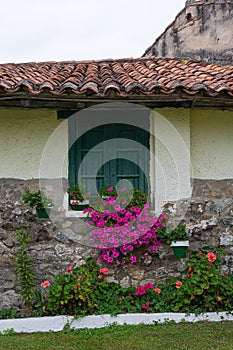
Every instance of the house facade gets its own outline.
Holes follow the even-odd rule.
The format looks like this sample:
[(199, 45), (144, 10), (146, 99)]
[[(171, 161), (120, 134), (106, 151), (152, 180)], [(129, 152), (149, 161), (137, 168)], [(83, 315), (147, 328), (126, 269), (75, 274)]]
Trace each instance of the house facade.
[[(64, 265), (81, 264), (86, 257), (97, 254), (88, 237), (86, 223), (66, 206), (65, 198), (68, 182), (97, 178), (105, 184), (116, 170), (116, 158), (137, 165), (124, 175), (118, 167), (117, 180), (142, 178), (134, 186), (145, 186), (156, 210), (165, 212), (171, 222), (186, 221), (191, 235), (191, 249), (196, 249), (204, 245), (215, 247), (223, 246), (227, 253), (224, 269), (232, 272), (232, 243), (233, 205), (232, 198), (233, 184), (232, 147), (233, 143), (232, 122), (232, 67), (224, 67), (191, 61), (184, 62), (176, 59), (150, 58), (93, 62), (76, 62), (6, 65), (0, 66), (1, 82), (0, 112), (1, 128), (1, 259), (1, 284), (2, 306), (15, 305), (21, 301), (15, 273), (15, 229), (24, 228), (32, 233), (31, 245), (38, 283), (45, 279), (52, 280), (56, 273), (64, 270)], [(112, 271), (110, 278), (124, 285), (137, 284), (143, 281), (158, 281), (181, 274), (185, 264), (174, 257), (169, 247), (162, 247), (158, 255), (150, 257), (139, 265), (124, 267)], [(55, 208), (49, 220), (38, 220), (34, 212), (22, 203), (21, 196), (27, 186), (31, 189), (41, 188), (55, 201)], [(89, 136), (79, 146), (90, 158), (81, 158), (85, 170), (77, 175), (79, 158), (76, 141), (83, 135)], [(111, 137), (103, 138), (103, 130), (107, 130), (107, 135), (113, 133)], [(110, 166), (101, 170), (101, 166), (109, 162)], [(117, 123), (121, 132), (115, 135)], [(117, 154), (112, 155), (112, 150), (117, 150)], [(110, 158), (106, 155), (110, 149)], [(133, 128), (133, 134), (128, 132)], [(138, 166), (142, 174), (138, 173)]]
[[(185, 220), (190, 234), (190, 251), (208, 245), (215, 249), (221, 247), (226, 253), (223, 269), (226, 273), (233, 273), (233, 117), (233, 65), (223, 66), (185, 59), (148, 56), (136, 59), (71, 62), (50, 62), (0, 65), (0, 152), (1, 156), (0, 179), (0, 281), (0, 307), (19, 306), (22, 302), (15, 269), (15, 255), (18, 248), (15, 231), (22, 228), (31, 233), (31, 254), (35, 263), (36, 281), (38, 285), (45, 279), (52, 281), (56, 273), (61, 272), (70, 264), (77, 266), (83, 263), (88, 256), (97, 256), (95, 248), (90, 241), (85, 217), (70, 210), (67, 197), (68, 184), (84, 182), (94, 197), (100, 185), (109, 184), (130, 184), (147, 192), (155, 211), (165, 213), (172, 224)], [(185, 261), (175, 258), (169, 246), (162, 246), (158, 253), (140, 260), (140, 264), (110, 268), (109, 281), (118, 281), (123, 286), (138, 285), (144, 282), (159, 282), (168, 277), (179, 277), (185, 269)], [(26, 188), (43, 190), (55, 203), (49, 219), (39, 220), (33, 210), (23, 203), (22, 196)]]

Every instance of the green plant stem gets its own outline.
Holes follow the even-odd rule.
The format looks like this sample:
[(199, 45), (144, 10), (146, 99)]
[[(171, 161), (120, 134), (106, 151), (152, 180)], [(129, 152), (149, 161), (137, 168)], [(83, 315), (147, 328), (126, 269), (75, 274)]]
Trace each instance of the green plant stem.
[(17, 276), (18, 274), (19, 283), (21, 290), (21, 295), (23, 296), (24, 300), (31, 309), (35, 296), (35, 278), (33, 268), (33, 261), (30, 256), (29, 249), (28, 245), (30, 240), (30, 233), (27, 232), (21, 229), (21, 230), (16, 231), (17, 241), (20, 245), (20, 247), (15, 257)]

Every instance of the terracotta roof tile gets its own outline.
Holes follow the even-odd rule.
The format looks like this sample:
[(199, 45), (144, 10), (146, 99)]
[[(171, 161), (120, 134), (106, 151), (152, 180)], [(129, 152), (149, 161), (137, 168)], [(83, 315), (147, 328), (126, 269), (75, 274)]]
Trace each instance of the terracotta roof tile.
[(68, 92), (79, 95), (89, 92), (98, 96), (105, 96), (109, 90), (113, 90), (119, 95), (123, 97), (137, 93), (145, 94), (146, 95), (155, 93), (170, 94), (175, 93), (177, 89), (182, 90), (190, 95), (194, 95), (201, 91), (210, 96), (215, 96), (224, 91), (233, 97), (233, 66), (218, 66), (214, 64), (192, 61), (182, 61), (178, 59), (170, 58), (144, 57), (136, 59), (126, 59), (95, 61), (82, 61), (29, 63), (15, 64), (0, 64), (0, 94), (19, 92), (23, 88), (30, 94), (36, 95), (45, 91), (55, 95), (61, 95)]

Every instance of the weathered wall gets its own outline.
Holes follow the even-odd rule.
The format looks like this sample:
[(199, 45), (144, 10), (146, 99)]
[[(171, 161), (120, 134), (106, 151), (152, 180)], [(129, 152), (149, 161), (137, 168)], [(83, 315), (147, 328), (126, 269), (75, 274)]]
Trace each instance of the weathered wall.
[[(22, 227), (32, 234), (30, 247), (35, 266), (37, 288), (43, 280), (47, 279), (52, 282), (56, 273), (65, 271), (66, 267), (71, 264), (77, 266), (83, 263), (86, 258), (92, 255), (96, 257), (96, 251), (89, 246), (86, 225), (74, 218), (63, 217), (61, 222), (55, 215), (52, 220), (39, 220), (34, 211), (24, 205), (20, 199), (25, 186), (34, 187), (38, 185), (37, 180), (32, 180), (0, 179), (0, 186), (0, 298), (0, 307), (7, 307), (18, 306), (22, 304), (17, 281), (14, 261), (17, 248), (15, 230)], [(223, 268), (225, 272), (233, 273), (233, 180), (194, 180), (194, 190), (192, 199), (188, 206), (185, 219), (188, 225), (191, 236), (190, 250), (197, 249), (203, 246), (222, 247), (227, 252)], [(142, 260), (140, 265), (134, 266), (111, 268), (109, 280), (120, 282), (123, 286), (136, 285), (146, 282), (157, 283), (169, 277), (176, 277), (181, 276), (184, 269), (184, 261), (175, 258), (170, 246), (163, 246), (157, 254), (151, 256), (146, 260)], [(179, 209), (185, 205), (185, 200), (175, 204), (171, 202), (166, 204), (165, 213), (172, 218), (179, 214)], [(55, 180), (50, 190), (55, 190), (57, 185)]]
[[(28, 110), (0, 109), (0, 157), (1, 161), (0, 170), (0, 177), (9, 178), (21, 178), (23, 179), (38, 178), (40, 174), (40, 164), (44, 149), (47, 143), (51, 141), (50, 148), (54, 154), (47, 155), (53, 160), (53, 167), (47, 167), (48, 171), (46, 169), (46, 163), (43, 168), (43, 176), (52, 178), (57, 177), (67, 177), (68, 168), (67, 157), (64, 160), (64, 165), (61, 172), (60, 164), (56, 162), (56, 159), (61, 157), (61, 151), (67, 154), (68, 148), (68, 134), (66, 121), (61, 121), (57, 120), (56, 112), (45, 110)], [(54, 130), (57, 133), (54, 135)]]
[(233, 179), (233, 174), (233, 111), (201, 110), (191, 110), (191, 154), (193, 173), (193, 178), (206, 179)]
[(210, 1), (206, 0), (200, 1), (192, 1), (187, 1), (186, 6), (177, 16), (172, 24), (168, 26), (162, 35), (156, 39), (154, 43), (145, 51), (144, 56), (151, 55), (166, 57), (176, 57), (182, 59), (190, 59), (199, 60), (222, 65), (231, 65), (233, 60), (232, 36), (233, 20), (233, 2), (225, 0), (219, 1)]

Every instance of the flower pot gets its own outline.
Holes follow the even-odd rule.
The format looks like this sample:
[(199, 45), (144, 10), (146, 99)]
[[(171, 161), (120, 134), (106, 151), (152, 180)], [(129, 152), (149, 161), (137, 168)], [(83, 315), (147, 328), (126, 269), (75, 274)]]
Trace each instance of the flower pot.
[(49, 216), (51, 208), (45, 208), (47, 209), (43, 208), (43, 209), (36, 208), (37, 213), (38, 217), (43, 219), (44, 218), (49, 218)]
[(71, 198), (70, 202), (70, 206), (72, 210), (77, 211), (83, 211), (84, 209), (89, 207), (89, 200), (86, 200), (82, 202), (76, 201), (78, 200), (72, 200)]
[(172, 242), (171, 244), (171, 248), (172, 246), (175, 257), (180, 258), (184, 258), (186, 257), (187, 249), (188, 245), (189, 247), (189, 241), (179, 241), (175, 242)]

